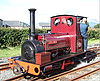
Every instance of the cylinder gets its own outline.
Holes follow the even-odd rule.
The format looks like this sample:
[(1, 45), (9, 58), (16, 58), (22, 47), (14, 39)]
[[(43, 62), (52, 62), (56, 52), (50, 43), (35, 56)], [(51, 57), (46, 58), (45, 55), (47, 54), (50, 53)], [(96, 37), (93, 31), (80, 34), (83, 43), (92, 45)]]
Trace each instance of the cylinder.
[(34, 39), (35, 31), (35, 13), (36, 9), (35, 8), (31, 8), (30, 10), (29, 8), (30, 14), (30, 39), (33, 40)]

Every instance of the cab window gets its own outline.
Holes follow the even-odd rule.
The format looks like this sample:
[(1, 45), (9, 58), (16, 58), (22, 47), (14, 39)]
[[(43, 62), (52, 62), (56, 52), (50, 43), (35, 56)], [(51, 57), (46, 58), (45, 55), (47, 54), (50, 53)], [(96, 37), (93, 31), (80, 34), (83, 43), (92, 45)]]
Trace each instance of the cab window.
[(58, 18), (57, 17), (54, 21), (54, 25), (57, 26), (60, 24), (60, 19)]
[(73, 24), (73, 19), (72, 18), (68, 18), (67, 21), (67, 25), (70, 26)]

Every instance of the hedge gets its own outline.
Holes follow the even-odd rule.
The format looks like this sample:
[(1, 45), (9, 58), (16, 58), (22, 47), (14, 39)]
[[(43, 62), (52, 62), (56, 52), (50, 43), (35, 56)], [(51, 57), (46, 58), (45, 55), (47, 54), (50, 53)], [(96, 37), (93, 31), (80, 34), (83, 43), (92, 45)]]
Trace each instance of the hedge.
[(24, 40), (25, 42), (25, 38), (26, 40), (28, 36), (27, 37), (28, 31), (29, 30), (26, 30), (22, 29), (22, 30), (17, 29), (5, 28), (0, 28), (0, 47), (14, 46), (20, 45)]
[[(10, 46), (13, 47), (20, 45), (27, 39), (28, 39), (29, 30), (27, 29), (18, 29), (4, 28), (0, 28), (0, 47), (6, 47)], [(89, 39), (93, 38), (97, 39), (100, 38), (100, 30), (90, 30), (88, 31)], [(48, 29), (42, 29), (44, 30), (40, 29), (36, 29), (36, 33), (46, 33)]]
[[(29, 31), (29, 29), (19, 29), (5, 28), (0, 28), (0, 47), (5, 47), (9, 46), (13, 47), (17, 46), (21, 44), (27, 39), (28, 39)], [(45, 32), (49, 29), (40, 30), (42, 29), (36, 29), (36, 33), (47, 33)]]
[(89, 39), (93, 38), (98, 39), (100, 39), (100, 30), (94, 29), (96, 30), (90, 30), (88, 31), (88, 35)]

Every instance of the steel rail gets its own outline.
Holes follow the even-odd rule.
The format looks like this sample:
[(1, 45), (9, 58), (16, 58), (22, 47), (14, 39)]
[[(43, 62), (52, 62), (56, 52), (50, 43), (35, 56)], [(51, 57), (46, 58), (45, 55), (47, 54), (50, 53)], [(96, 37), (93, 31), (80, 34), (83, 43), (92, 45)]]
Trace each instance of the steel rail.
[(93, 63), (79, 68), (66, 72), (53, 76), (45, 79), (42, 81), (50, 81), (55, 80), (62, 77), (68, 75), (66, 74), (70, 74), (74, 72), (79, 71), (86, 68), (93, 66), (99, 63), (100, 63), (100, 61)]
[(2, 71), (7, 70), (12, 68), (10, 66), (9, 68), (9, 63), (4, 63), (6, 64), (0, 64), (0, 71)]
[(10, 64), (8, 63), (4, 63), (6, 64), (0, 64), (0, 67), (7, 66)]
[(12, 68), (10, 67), (2, 67), (4, 68), (0, 68), (0, 72), (1, 71), (7, 70)]
[(23, 75), (20, 75), (13, 77), (9, 79), (3, 80), (4, 81), (12, 81), (19, 80), (25, 77), (23, 76), (26, 74), (21, 74)]
[(98, 48), (94, 47), (92, 48), (87, 49), (90, 51), (100, 51), (100, 47), (96, 47)]
[(96, 71), (100, 71), (100, 68), (97, 69), (92, 71), (80, 76), (70, 80), (68, 81), (75, 81), (83, 78), (92, 74), (98, 72)]
[[(36, 77), (30, 80), (27, 81), (39, 81), (39, 77)], [(41, 79), (40, 78), (40, 80), (41, 80)]]

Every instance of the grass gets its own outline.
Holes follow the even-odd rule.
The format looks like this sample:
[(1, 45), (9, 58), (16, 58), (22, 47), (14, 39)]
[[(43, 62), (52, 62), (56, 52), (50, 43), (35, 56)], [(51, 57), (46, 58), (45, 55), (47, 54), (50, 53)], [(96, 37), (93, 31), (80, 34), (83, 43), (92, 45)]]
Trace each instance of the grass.
[(12, 47), (4, 48), (0, 48), (0, 59), (2, 57), (6, 57), (19, 56), (21, 53), (20, 54), (21, 50), (21, 46), (15, 46), (17, 47)]
[[(0, 58), (3, 57), (8, 57), (19, 56), (21, 53), (21, 46), (18, 46), (14, 47), (2, 48), (0, 50)], [(100, 39), (91, 39), (88, 41), (88, 45), (96, 44), (100, 43)]]
[(88, 45), (96, 44), (100, 44), (100, 39), (97, 39), (93, 38), (88, 40)]

